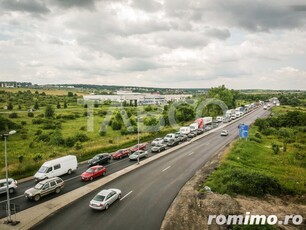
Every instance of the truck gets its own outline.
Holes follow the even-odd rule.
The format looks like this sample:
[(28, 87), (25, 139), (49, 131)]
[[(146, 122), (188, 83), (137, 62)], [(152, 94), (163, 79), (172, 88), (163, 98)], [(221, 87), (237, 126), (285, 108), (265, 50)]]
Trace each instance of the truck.
[(222, 122), (224, 120), (223, 116), (217, 116), (216, 119), (217, 122)]
[(231, 110), (227, 110), (225, 114), (226, 121), (227, 120), (231, 120), (232, 111)]
[(180, 127), (179, 132), (181, 134), (188, 135), (190, 132), (190, 127), (186, 127), (188, 126), (184, 127)]
[(199, 118), (195, 120), (195, 123), (198, 123), (198, 128), (204, 128), (204, 126), (205, 126), (212, 123), (212, 119), (213, 121), (212, 117), (202, 117), (204, 118)]
[(237, 118), (236, 114), (236, 110), (234, 109), (232, 109), (231, 112), (231, 119), (233, 120)]
[(195, 123), (193, 123), (189, 126), (190, 128), (190, 132), (196, 131), (199, 127), (199, 125), (196, 121)]
[(78, 168), (78, 164), (77, 159), (75, 155), (69, 155), (51, 160), (45, 162), (36, 173), (34, 177), (37, 182), (46, 179), (60, 176), (66, 174), (70, 174)]

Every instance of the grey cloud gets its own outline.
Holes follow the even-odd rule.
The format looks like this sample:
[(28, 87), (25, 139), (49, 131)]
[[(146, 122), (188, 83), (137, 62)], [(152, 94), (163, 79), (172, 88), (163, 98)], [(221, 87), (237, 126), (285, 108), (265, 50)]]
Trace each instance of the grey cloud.
[(42, 14), (49, 13), (50, 11), (46, 6), (43, 1), (37, 0), (2, 0), (0, 3), (0, 7), (6, 10), (14, 11), (27, 12), (35, 14)]
[(72, 7), (83, 8), (93, 9), (95, 8), (95, 4), (96, 0), (49, 0), (49, 3), (55, 5), (56, 5), (63, 8), (74, 8)]
[(131, 3), (131, 7), (132, 6), (147, 12), (155, 12), (161, 9), (162, 5), (158, 2), (153, 0), (148, 1), (140, 0), (135, 0)]

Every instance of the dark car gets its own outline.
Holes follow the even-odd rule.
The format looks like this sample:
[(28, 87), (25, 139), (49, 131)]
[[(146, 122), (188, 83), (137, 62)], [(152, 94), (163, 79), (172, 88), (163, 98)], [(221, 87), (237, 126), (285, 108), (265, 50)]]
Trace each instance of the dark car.
[(165, 150), (166, 149), (166, 145), (162, 144), (157, 144), (151, 148), (151, 152), (160, 152)]
[(167, 142), (167, 146), (171, 147), (174, 146), (178, 145), (179, 144), (179, 140), (176, 138), (174, 139), (172, 139)]
[(188, 138), (187, 135), (181, 134), (180, 137), (181, 141), (180, 139), (181, 142), (187, 141)]
[(140, 142), (139, 147), (137, 143), (136, 145), (131, 147), (130, 150), (132, 153), (139, 150), (146, 150), (148, 143), (147, 142), (143, 143), (141, 143)]
[(88, 161), (88, 163), (90, 167), (92, 166), (104, 164), (109, 163), (109, 162), (111, 159), (111, 155), (107, 153), (100, 153), (102, 154), (98, 154)]
[(187, 135), (189, 139), (190, 138), (194, 138), (193, 137), (197, 136), (197, 134), (193, 132), (191, 132)]
[(129, 156), (131, 152), (129, 149), (121, 149), (117, 151), (113, 154), (113, 157), (112, 155), (113, 159), (120, 159), (124, 157)]
[(204, 129), (202, 128), (198, 128), (196, 132), (197, 132), (197, 135), (203, 134), (204, 133)]

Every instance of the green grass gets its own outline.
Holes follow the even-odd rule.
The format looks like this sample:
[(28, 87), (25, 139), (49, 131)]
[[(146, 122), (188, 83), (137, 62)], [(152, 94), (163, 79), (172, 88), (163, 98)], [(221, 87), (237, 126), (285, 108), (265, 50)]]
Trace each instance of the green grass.
[[(306, 194), (306, 189), (305, 185), (306, 181), (306, 157), (302, 158), (297, 158), (297, 152), (300, 149), (296, 149), (294, 143), (288, 144), (286, 152), (280, 151), (280, 153), (275, 155), (271, 147), (271, 143), (276, 143), (282, 146), (282, 144), (278, 138), (274, 136), (267, 136), (261, 135), (261, 139), (253, 137), (257, 131), (256, 127), (252, 127), (250, 131), (250, 137), (248, 141), (244, 140), (237, 140), (230, 152), (222, 161), (221, 165), (217, 170), (212, 173), (207, 182), (203, 185), (211, 187), (212, 191), (216, 191), (220, 193), (249, 195), (254, 196), (262, 196), (268, 193), (273, 195), (296, 194)], [(305, 145), (301, 151), (305, 151)]]

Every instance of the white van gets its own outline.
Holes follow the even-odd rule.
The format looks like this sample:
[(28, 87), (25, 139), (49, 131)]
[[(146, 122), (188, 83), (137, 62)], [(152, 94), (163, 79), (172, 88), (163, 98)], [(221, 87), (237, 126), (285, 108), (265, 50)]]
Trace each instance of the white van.
[(179, 131), (181, 135), (182, 134), (187, 135), (190, 133), (190, 127), (181, 127)]
[(78, 164), (76, 156), (72, 155), (68, 155), (63, 157), (62, 157), (48, 161), (45, 162), (34, 176), (36, 181), (40, 181), (45, 179), (63, 175), (67, 173), (68, 174), (70, 174), (77, 169), (78, 165)]
[(198, 128), (198, 123), (193, 123), (189, 126), (190, 128), (190, 132), (196, 131), (199, 127)]
[(223, 116), (217, 116), (216, 119), (217, 122), (222, 122), (224, 120)]

